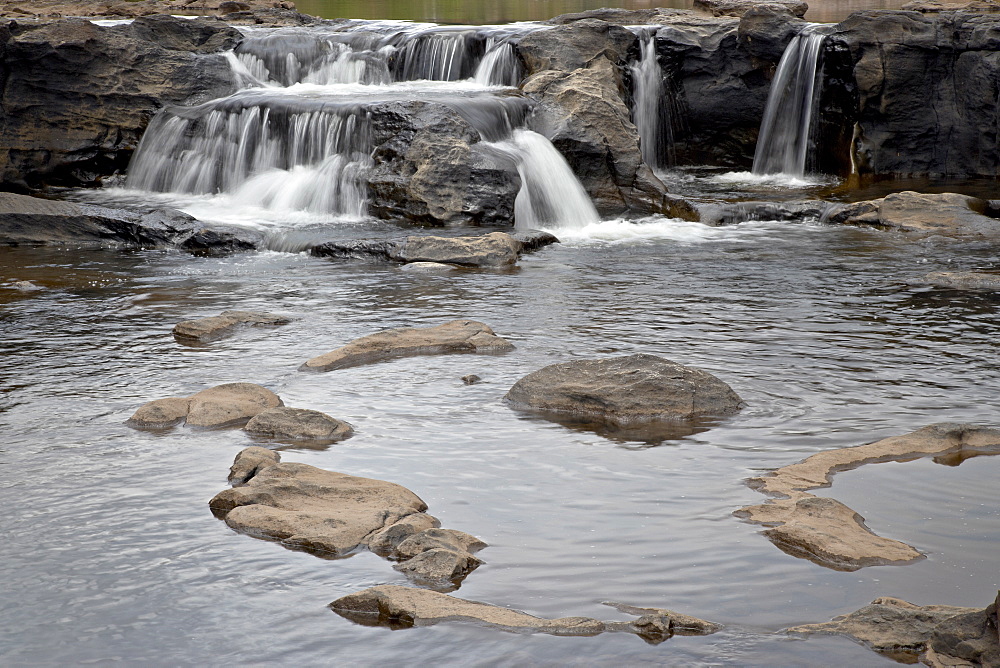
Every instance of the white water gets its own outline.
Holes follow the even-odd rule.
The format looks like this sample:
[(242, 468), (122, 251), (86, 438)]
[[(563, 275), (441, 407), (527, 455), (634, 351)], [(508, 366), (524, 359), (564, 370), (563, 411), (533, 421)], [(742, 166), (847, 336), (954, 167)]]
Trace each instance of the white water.
[(486, 45), (486, 52), (479, 64), (473, 76), (473, 80), (477, 83), (484, 86), (507, 86), (516, 87), (520, 82), (522, 75), (521, 68), (512, 44), (506, 40), (498, 42), (492, 37), (488, 37)]
[(813, 123), (813, 111), (819, 90), (817, 66), (825, 35), (818, 31), (820, 24), (813, 24), (806, 27), (792, 39), (782, 56), (769, 94), (759, 134), (752, 171), (756, 175), (780, 173), (794, 177), (805, 176), (807, 158), (810, 147), (810, 136)]

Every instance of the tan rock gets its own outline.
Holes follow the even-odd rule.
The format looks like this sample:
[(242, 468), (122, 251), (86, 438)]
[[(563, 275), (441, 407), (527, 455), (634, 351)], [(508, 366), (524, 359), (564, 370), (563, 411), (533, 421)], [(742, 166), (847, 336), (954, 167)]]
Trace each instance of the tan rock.
[(456, 320), (435, 327), (390, 329), (360, 338), (327, 354), (311, 359), (300, 367), (300, 371), (326, 371), (363, 365), (401, 357), (424, 355), (462, 353), (498, 353), (513, 350), (514, 346), (504, 339), (495, 335), (492, 329), (483, 323), (469, 320)]
[(429, 550), (441, 548), (462, 552), (474, 553), (486, 547), (486, 543), (467, 533), (455, 530), (436, 528), (429, 528), (407, 537), (398, 543), (393, 551), (393, 556), (400, 559), (408, 559)]
[(368, 540), (369, 549), (380, 556), (387, 557), (391, 555), (397, 546), (410, 536), (428, 529), (440, 527), (440, 520), (422, 512), (407, 516), (395, 523), (390, 525), (383, 529), (374, 533)]
[(189, 412), (190, 398), (165, 398), (149, 402), (140, 407), (125, 423), (129, 426), (140, 428), (162, 428), (172, 426), (183, 421)]
[(826, 218), (826, 222), (862, 225), (917, 234), (934, 234), (947, 237), (964, 238), (991, 238), (1000, 236), (1000, 220), (983, 214), (992, 208), (985, 200), (955, 193), (927, 194), (905, 191), (888, 195), (881, 199), (847, 204)]
[(234, 333), (239, 327), (264, 326), (275, 326), (289, 324), (290, 319), (279, 315), (249, 311), (229, 310), (217, 316), (179, 322), (173, 329), (174, 336), (182, 340), (191, 340), (205, 342), (215, 340)]
[(484, 562), (469, 553), (441, 547), (437, 547), (426, 550), (407, 560), (394, 565), (394, 569), (405, 574), (417, 584), (442, 591), (451, 591), (458, 588), (465, 577)]
[(265, 410), (254, 416), (244, 427), (244, 431), (254, 436), (271, 439), (296, 441), (303, 440), (327, 442), (346, 439), (353, 434), (353, 428), (348, 424), (319, 411), (284, 407), (278, 407)]
[(228, 481), (232, 486), (238, 486), (243, 484), (265, 468), (279, 463), (280, 457), (278, 453), (262, 447), (253, 446), (245, 449), (238, 453), (230, 470)]
[(888, 438), (869, 444), (817, 453), (800, 462), (783, 467), (765, 476), (750, 479), (747, 484), (765, 494), (778, 497), (760, 505), (745, 507), (735, 512), (737, 516), (771, 527), (764, 532), (778, 547), (791, 554), (809, 559), (820, 565), (839, 570), (853, 571), (866, 566), (906, 563), (923, 557), (916, 549), (902, 542), (877, 536), (866, 527), (861, 516), (833, 499), (816, 497), (805, 490), (829, 486), (834, 473), (859, 467), (865, 464), (889, 461), (906, 461), (925, 456), (944, 456), (1000, 453), (1000, 430), (950, 423), (938, 423), (905, 435)]
[(401, 259), (407, 262), (434, 263), (475, 267), (498, 267), (511, 266), (516, 263), (523, 245), (508, 234), (501, 232), (494, 232), (482, 236), (464, 237), (412, 236), (407, 237), (400, 251)]
[(913, 282), (918, 285), (926, 285), (941, 288), (960, 290), (979, 290), (1000, 291), (1000, 274), (995, 274), (980, 272), (931, 272), (918, 281)]
[(235, 425), (244, 423), (266, 409), (282, 406), (283, 402), (276, 394), (259, 385), (248, 383), (228, 383), (201, 391), (190, 398), (190, 406), (186, 421), (186, 425), (209, 428), (215, 428)]

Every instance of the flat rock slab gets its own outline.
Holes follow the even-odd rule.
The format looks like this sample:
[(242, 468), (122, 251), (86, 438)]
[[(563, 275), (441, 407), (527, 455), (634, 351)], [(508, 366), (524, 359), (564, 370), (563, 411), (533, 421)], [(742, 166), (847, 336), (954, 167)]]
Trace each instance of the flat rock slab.
[(563, 636), (592, 636), (607, 632), (632, 632), (652, 642), (662, 641), (675, 634), (702, 635), (713, 633), (721, 627), (715, 624), (666, 610), (613, 605), (626, 612), (643, 615), (637, 622), (605, 622), (586, 617), (570, 617), (554, 619), (539, 618), (520, 611), (493, 605), (461, 599), (441, 593), (392, 585), (383, 585), (345, 596), (331, 603), (330, 607), (341, 616), (363, 625), (402, 628), (433, 625), (441, 622), (470, 621), (506, 631), (541, 633)]
[(883, 597), (852, 613), (837, 617), (827, 623), (803, 625), (787, 629), (791, 633), (816, 633), (845, 635), (863, 643), (877, 652), (908, 663), (922, 662), (930, 666), (1000, 666), (1000, 641), (997, 634), (998, 623), (997, 612), (1000, 596), (998, 591), (997, 599), (985, 609), (939, 605), (919, 606), (897, 598)]
[(909, 233), (935, 234), (946, 237), (965, 238), (992, 238), (1000, 236), (1000, 220), (992, 216), (997, 213), (989, 201), (954, 193), (928, 194), (906, 191), (889, 195), (881, 199), (854, 203), (832, 208), (825, 218), (827, 222), (869, 226)]
[(236, 310), (227, 310), (216, 316), (179, 322), (173, 329), (173, 335), (183, 341), (191, 341), (206, 342), (216, 340), (234, 333), (238, 328), (257, 326), (278, 326), (287, 324), (292, 321), (286, 317), (270, 313)]
[(343, 440), (354, 434), (351, 425), (319, 411), (286, 407), (278, 407), (265, 410), (254, 416), (244, 427), (244, 431), (256, 437), (278, 440), (330, 442)]
[(697, 418), (726, 416), (737, 412), (742, 406), (742, 400), (727, 384), (705, 371), (685, 366), (653, 355), (638, 354), (630, 356), (553, 364), (521, 378), (503, 398), (514, 408), (536, 411), (548, 416), (575, 416), (621, 427), (660, 422), (677, 424)]
[(169, 398), (154, 400), (143, 405), (125, 422), (130, 427), (157, 429), (169, 427), (183, 422), (187, 425), (205, 428), (217, 428), (242, 425), (262, 411), (284, 405), (280, 397), (262, 386), (250, 383), (228, 383), (204, 390), (186, 398)]
[(748, 485), (775, 498), (763, 504), (746, 507), (736, 511), (735, 515), (769, 527), (763, 533), (783, 551), (835, 570), (852, 571), (868, 566), (910, 563), (924, 556), (909, 544), (875, 535), (864, 523), (864, 518), (834, 499), (817, 497), (804, 490), (830, 486), (833, 473), (859, 467), (866, 464), (890, 461), (908, 461), (923, 456), (965, 457), (981, 454), (1000, 454), (1000, 430), (950, 423), (938, 423), (913, 432), (864, 445), (821, 452), (765, 476), (749, 479)]
[(715, 16), (728, 16), (741, 17), (752, 9), (764, 7), (788, 12), (802, 19), (808, 9), (808, 4), (801, 0), (694, 0), (693, 9), (703, 11)]
[(912, 285), (923, 285), (946, 289), (965, 290), (1000, 291), (1000, 274), (996, 274), (980, 272), (932, 272), (918, 280), (912, 281)]
[(303, 464), (281, 462), (279, 453), (252, 446), (240, 452), (230, 470), (229, 480), (233, 487), (217, 494), (209, 503), (213, 512), (235, 530), (254, 536), (278, 541), (287, 547), (307, 551), (328, 558), (346, 557), (367, 546), (379, 555), (397, 561), (395, 568), (420, 585), (442, 590), (455, 590), (467, 574), (483, 563), (471, 554), (487, 544), (464, 532), (440, 528), (440, 522), (424, 512), (428, 507), (416, 494), (398, 484), (325, 470)]
[(414, 235), (397, 239), (331, 241), (311, 247), (310, 252), (313, 256), (324, 257), (364, 259), (371, 258), (407, 263), (434, 263), (477, 268), (500, 268), (514, 265), (522, 252), (539, 248), (559, 241), (554, 236), (543, 233), (521, 233), (516, 237), (503, 232), (495, 232), (478, 236), (447, 237), (423, 235)]
[(514, 346), (504, 339), (496, 335), (490, 327), (480, 322), (469, 320), (456, 320), (435, 327), (390, 329), (360, 338), (327, 354), (311, 359), (300, 367), (299, 371), (329, 371), (410, 356), (462, 353), (501, 353), (513, 350)]

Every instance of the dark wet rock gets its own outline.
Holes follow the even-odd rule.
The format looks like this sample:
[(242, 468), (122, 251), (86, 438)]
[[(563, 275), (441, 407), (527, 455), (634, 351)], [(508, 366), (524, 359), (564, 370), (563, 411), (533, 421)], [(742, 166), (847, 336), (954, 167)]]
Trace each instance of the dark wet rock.
[(695, 10), (706, 12), (714, 16), (730, 16), (741, 17), (751, 10), (761, 8), (765, 8), (789, 13), (799, 18), (803, 18), (808, 8), (808, 4), (801, 0), (694, 0), (693, 5)]
[(353, 428), (348, 424), (319, 411), (286, 407), (278, 407), (263, 411), (254, 416), (244, 427), (244, 431), (254, 436), (278, 440), (340, 441), (353, 435)]
[(241, 327), (267, 326), (277, 326), (287, 324), (292, 321), (289, 318), (275, 314), (249, 311), (231, 310), (223, 312), (219, 315), (200, 319), (183, 321), (177, 324), (173, 329), (174, 336), (183, 340), (191, 340), (203, 342), (215, 340), (232, 334)]
[[(388, 626), (392, 628), (406, 628), (416, 626), (428, 626), (443, 622), (470, 621), (510, 632), (541, 633), (562, 636), (592, 636), (607, 632), (626, 632), (638, 634), (649, 642), (658, 642), (676, 634), (709, 634), (721, 628), (717, 625), (666, 610), (609, 604), (629, 614), (643, 614), (642, 618), (634, 622), (603, 622), (589, 617), (572, 617), (553, 619), (540, 618), (509, 608), (461, 599), (441, 593), (391, 585), (384, 585), (371, 588), (339, 598), (329, 605), (335, 612), (352, 621), (368, 626)], [(685, 633), (685, 629), (693, 628), (698, 625), (702, 630), (695, 633)]]
[(178, 244), (179, 248), (197, 255), (219, 255), (253, 251), (265, 247), (265, 236), (258, 231), (232, 226), (219, 226), (210, 228), (200, 227)]
[(655, 25), (663, 23), (669, 16), (690, 13), (686, 10), (681, 10), (658, 7), (656, 8), (642, 9), (603, 8), (565, 14), (554, 17), (545, 22), (556, 25), (566, 25), (590, 19), (594, 19), (620, 26), (645, 25)]
[(903, 176), (920, 175), (962, 177), (977, 176), (995, 177), (1000, 171), (1000, 144), (982, 139), (997, 134), (996, 82), (1000, 74), (1000, 61), (996, 54), (1000, 40), (1000, 14), (963, 11), (924, 13), (912, 11), (866, 11), (854, 13), (838, 25), (831, 40), (843, 44), (853, 63), (852, 76), (857, 92), (856, 106), (849, 124), (854, 126), (853, 161), (857, 173), (863, 176)]
[(535, 230), (512, 231), (511, 236), (521, 244), (521, 252), (531, 252), (556, 243), (560, 243), (560, 240), (554, 235), (548, 232)]
[(626, 103), (626, 88), (623, 76), (629, 53), (636, 49), (637, 37), (625, 28), (602, 21), (585, 19), (564, 27), (534, 32), (519, 41), (518, 49), (530, 75), (522, 84), (523, 93), (540, 101), (531, 119), (533, 128), (547, 137), (565, 158), (601, 214), (612, 215), (626, 213), (646, 214), (661, 211), (665, 187), (641, 160), (637, 131)]
[(375, 166), (367, 176), (370, 213), (378, 217), (434, 225), (470, 224), (509, 225), (513, 222), (514, 202), (521, 185), (516, 164), (508, 157), (481, 144), (482, 135), (461, 114), (444, 104), (421, 101), (379, 103), (370, 110), (373, 132)]
[(461, 379), (465, 385), (472, 385), (478, 383), (482, 381), (481, 377), (475, 374), (470, 374), (462, 377)]
[(423, 355), (465, 353), (498, 353), (511, 351), (515, 347), (504, 339), (495, 335), (492, 329), (483, 323), (469, 320), (457, 320), (433, 327), (407, 327), (387, 330), (363, 337), (324, 355), (311, 359), (299, 368), (304, 371), (329, 371), (404, 357)]
[(783, 551), (835, 570), (852, 571), (868, 566), (910, 563), (924, 556), (906, 543), (876, 535), (864, 523), (864, 518), (834, 499), (814, 496), (805, 490), (830, 486), (833, 473), (859, 467), (865, 464), (892, 461), (908, 461), (921, 457), (972, 454), (1000, 454), (1000, 431), (966, 424), (938, 423), (910, 433), (859, 446), (824, 451), (760, 477), (747, 481), (751, 487), (774, 498), (763, 504), (742, 508), (735, 515), (769, 527), (763, 533)]
[[(469, 267), (490, 268), (507, 267), (515, 264), (520, 254), (525, 248), (525, 243), (505, 232), (493, 232), (485, 235), (452, 237), (417, 235), (392, 239), (359, 239), (327, 242), (310, 247), (310, 253), (315, 256), (349, 259), (376, 259), (408, 263), (436, 263)], [(529, 236), (528, 243), (536, 242), (543, 244), (544, 240)]]
[(192, 15), (219, 16), (234, 11), (234, 5), (246, 10), (266, 11), (279, 8), (285, 11), (294, 10), (295, 4), (290, 0), (104, 0), (0, 0), (0, 15), (16, 14), (33, 18), (59, 18), (69, 16), (132, 19), (154, 15)]
[(840, 210), (840, 205), (828, 203), (821, 200), (808, 200), (806, 201), (770, 202), (762, 201), (749, 201), (725, 203), (706, 203), (697, 205), (700, 222), (713, 226), (731, 225), (751, 221), (773, 221), (794, 222), (826, 220), (830, 213)]
[(152, 115), (165, 105), (197, 103), (232, 91), (235, 85), (230, 66), (222, 54), (207, 51), (230, 48), (240, 36), (233, 28), (215, 19), (187, 20), (164, 16), (144, 19), (136, 24), (104, 28), (84, 19), (67, 19), (37, 26), (22, 26), (12, 22), (4, 29), (9, 36), (0, 55), (0, 70), (6, 73), (0, 93), (0, 104), (4, 111), (0, 134), (0, 188), (27, 191), (47, 185), (88, 186), (100, 184), (101, 178), (124, 171)]
[(183, 422), (190, 426), (206, 428), (219, 428), (233, 426), (241, 426), (257, 414), (267, 409), (282, 406), (283, 402), (276, 394), (259, 385), (248, 383), (228, 383), (204, 390), (186, 398), (170, 398), (155, 400), (141, 406), (125, 424), (137, 428), (164, 428)]
[[(193, 217), (173, 209), (154, 210), (144, 213), (0, 192), (0, 243), (14, 245), (44, 245), (63, 244), (86, 245), (112, 245), (140, 248), (178, 247), (189, 251), (193, 245), (210, 252), (227, 252), (234, 249), (235, 233), (224, 231), (217, 233), (205, 227)], [(243, 239), (238, 246), (240, 250), (250, 250), (258, 247), (249, 239)], [(191, 239), (200, 238), (204, 243), (191, 244)], [(247, 231), (246, 235), (251, 238), (254, 233)]]
[(932, 272), (919, 279), (914, 279), (909, 282), (914, 285), (923, 285), (956, 290), (969, 290), (1000, 291), (1000, 274), (979, 272)]
[(865, 201), (841, 206), (824, 217), (825, 222), (870, 226), (910, 233), (933, 234), (941, 236), (962, 238), (973, 237), (995, 238), (1000, 235), (1000, 220), (983, 214), (987, 212), (994, 213), (990, 201), (953, 193), (935, 194), (924, 194), (913, 192), (899, 192), (878, 200)]
[(547, 414), (579, 416), (619, 426), (628, 426), (659, 422), (679, 422), (699, 417), (732, 415), (742, 407), (742, 400), (728, 385), (709, 373), (648, 354), (637, 354), (631, 356), (569, 362), (550, 365), (519, 380), (503, 398), (513, 407)]
[(984, 609), (941, 605), (920, 606), (892, 597), (877, 598), (870, 604), (852, 613), (834, 618), (831, 622), (798, 626), (787, 630), (793, 633), (816, 633), (846, 635), (865, 644), (877, 652), (908, 663), (919, 661), (929, 666), (939, 667), (978, 666), (1000, 666), (1000, 640), (997, 633), (998, 624), (997, 613), (1000, 596), (998, 591), (997, 600)]
[(254, 446), (243, 449), (236, 457), (228, 475), (228, 482), (234, 487), (244, 484), (265, 468), (278, 464), (280, 460), (280, 456), (277, 452), (261, 447)]
[[(303, 464), (280, 462), (278, 455), (260, 448), (248, 448), (239, 454), (231, 470), (230, 480), (235, 486), (216, 495), (210, 502), (211, 509), (233, 529), (255, 536), (280, 541), (283, 545), (329, 557), (344, 557), (365, 546), (378, 554), (398, 560), (396, 568), (421, 585), (447, 590), (457, 589), (464, 577), (482, 563), (468, 551), (486, 547), (484, 543), (467, 534), (439, 529), (439, 521), (425, 513), (427, 505), (411, 491), (397, 484), (324, 470)], [(406, 543), (405, 554), (398, 551)]]

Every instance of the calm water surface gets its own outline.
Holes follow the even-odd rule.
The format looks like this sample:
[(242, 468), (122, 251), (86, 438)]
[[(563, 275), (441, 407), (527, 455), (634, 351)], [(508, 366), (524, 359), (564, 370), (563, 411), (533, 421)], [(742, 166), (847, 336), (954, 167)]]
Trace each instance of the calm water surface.
[[(660, 219), (633, 226), (614, 223), (525, 257), (516, 271), (419, 275), (389, 265), (327, 261), (296, 253), (265, 252), (214, 259), (166, 251), (0, 248), (0, 504), (5, 510), (0, 521), (0, 663), (7, 665), (109, 664), (466, 665), (878, 665), (891, 663), (846, 639), (786, 637), (782, 627), (826, 620), (888, 594), (922, 604), (987, 605), (1000, 585), (995, 549), (1000, 533), (995, 487), (1000, 458), (977, 457), (953, 469), (928, 461), (875, 465), (838, 475), (829, 493), (859, 510), (876, 530), (919, 547), (928, 557), (915, 565), (836, 572), (784, 554), (731, 512), (761, 499), (742, 480), (824, 449), (860, 444), (943, 420), (998, 424), (997, 299), (994, 295), (908, 288), (905, 281), (935, 270), (994, 270), (999, 260), (996, 247), (809, 224), (752, 223), (719, 230)], [(284, 459), (397, 482), (419, 494), (446, 526), (475, 534), (491, 544), (457, 595), (551, 617), (569, 615), (624, 619), (601, 601), (670, 608), (726, 624), (724, 632), (703, 638), (677, 637), (655, 647), (625, 633), (578, 639), (510, 634), (459, 623), (397, 631), (357, 626), (325, 608), (333, 599), (372, 585), (408, 582), (373, 554), (329, 561), (235, 533), (211, 515), (206, 502), (223, 487), (232, 457), (251, 442), (240, 430), (140, 432), (122, 424), (142, 402), (235, 381), (261, 382), (292, 406), (321, 410), (353, 423), (357, 435), (326, 450), (287, 449)], [(708, 432), (660, 444), (615, 441), (513, 412), (500, 399), (519, 377), (553, 362), (639, 351), (707, 369), (732, 385), (749, 407)], [(518, 347), (507, 355), (414, 358), (322, 374), (295, 371), (304, 360), (384, 327), (437, 324), (459, 316), (484, 320)], [(169, 333), (176, 322), (233, 308), (275, 311), (295, 317), (286, 328), (250, 330), (207, 346), (181, 346)], [(360, 223), (310, 231), (321, 238), (400, 233), (385, 223)], [(13, 289), (14, 280), (31, 280), (45, 289), (28, 293)], [(482, 375), (482, 384), (462, 385), (467, 373)]]

